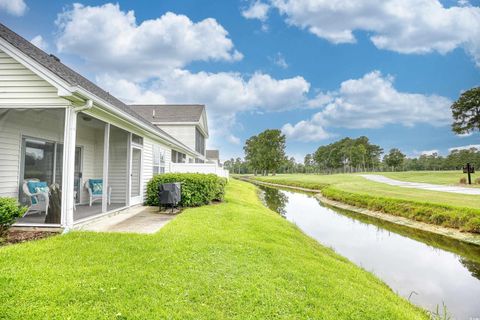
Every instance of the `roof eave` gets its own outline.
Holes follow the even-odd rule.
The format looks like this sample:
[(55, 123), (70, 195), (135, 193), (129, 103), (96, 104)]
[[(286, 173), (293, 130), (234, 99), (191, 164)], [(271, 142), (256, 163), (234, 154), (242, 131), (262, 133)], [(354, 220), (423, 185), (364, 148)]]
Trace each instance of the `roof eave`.
[(108, 102), (97, 96), (85, 89), (79, 86), (72, 87), (75, 94), (85, 99), (92, 99), (96, 105), (100, 107), (110, 113), (127, 120), (132, 123), (144, 130), (160, 138), (165, 143), (172, 148), (185, 153), (191, 156), (196, 156), (194, 157), (202, 156), (201, 154), (189, 148), (182, 143), (158, 131), (151, 127), (124, 111), (114, 106)]

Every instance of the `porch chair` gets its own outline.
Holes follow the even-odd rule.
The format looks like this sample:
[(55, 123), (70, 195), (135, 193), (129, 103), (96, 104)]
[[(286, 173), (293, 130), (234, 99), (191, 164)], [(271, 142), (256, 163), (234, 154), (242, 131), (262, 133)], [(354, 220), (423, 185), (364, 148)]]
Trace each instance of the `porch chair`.
[(30, 204), (28, 209), (23, 216), (24, 217), (29, 214), (41, 212), (45, 212), (47, 214), (49, 203), (49, 189), (47, 183), (39, 180), (40, 179), (25, 179), (22, 187), (23, 191), (28, 197)]
[[(88, 179), (85, 183), (85, 187), (88, 191), (89, 195), (89, 206), (92, 206), (93, 201), (102, 200), (103, 188), (103, 179)], [(107, 190), (107, 202), (109, 206), (111, 203), (111, 197), (112, 189), (110, 185)]]

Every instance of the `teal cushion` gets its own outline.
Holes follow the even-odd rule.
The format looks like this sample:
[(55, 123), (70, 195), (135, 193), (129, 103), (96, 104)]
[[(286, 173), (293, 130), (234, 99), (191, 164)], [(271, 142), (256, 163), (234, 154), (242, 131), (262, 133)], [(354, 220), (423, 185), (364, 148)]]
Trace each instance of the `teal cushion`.
[(101, 195), (103, 192), (103, 179), (90, 179), (89, 182), (90, 189), (92, 190), (92, 194), (97, 195)]
[[(33, 193), (38, 193), (37, 188), (43, 190), (47, 190), (44, 192), (48, 192), (49, 191), (47, 183), (42, 181), (30, 181), (26, 183), (30, 193), (35, 194)], [(35, 196), (34, 196), (32, 197), (31, 198), (32, 204), (37, 204), (38, 201), (37, 200)], [(43, 192), (45, 191), (40, 191)]]
[(35, 189), (37, 194), (38, 193), (47, 193), (49, 192), (49, 188), (47, 187), (37, 187)]

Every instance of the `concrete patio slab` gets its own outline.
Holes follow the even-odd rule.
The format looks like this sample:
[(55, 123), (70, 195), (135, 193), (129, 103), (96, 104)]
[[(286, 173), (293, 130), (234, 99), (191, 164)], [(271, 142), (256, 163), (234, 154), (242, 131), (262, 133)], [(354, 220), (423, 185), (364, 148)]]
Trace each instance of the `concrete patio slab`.
[(438, 185), (434, 184), (411, 182), (401, 181), (393, 179), (380, 175), (368, 174), (360, 175), (369, 180), (377, 182), (384, 183), (389, 185), (402, 187), (409, 188), (413, 188), (434, 191), (453, 193), (461, 194), (476, 195), (480, 195), (480, 189), (464, 187), (443, 185)]
[(151, 234), (156, 232), (159, 230), (175, 217), (175, 215), (170, 215), (158, 212), (158, 207), (148, 207), (142, 206), (134, 208), (123, 213), (84, 225), (79, 228), (79, 230), (101, 232), (125, 232), (130, 233)]

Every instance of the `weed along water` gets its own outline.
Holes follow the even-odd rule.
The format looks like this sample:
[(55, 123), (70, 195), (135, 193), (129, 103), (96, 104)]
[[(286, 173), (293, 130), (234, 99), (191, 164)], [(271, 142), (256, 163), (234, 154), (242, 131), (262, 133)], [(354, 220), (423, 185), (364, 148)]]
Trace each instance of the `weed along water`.
[(311, 195), (294, 191), (288, 191), (270, 187), (261, 186), (263, 200), (267, 206), (295, 224), (307, 234), (368, 271), (372, 272), (390, 286), (395, 292), (427, 310), (434, 311), (438, 310), (443, 315), (444, 304), (451, 319), (480, 319), (480, 247), (453, 240), (440, 236), (396, 225), (354, 213), (327, 207)]

